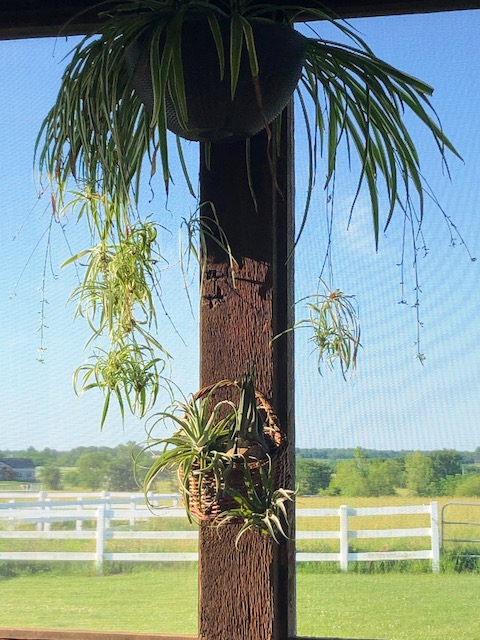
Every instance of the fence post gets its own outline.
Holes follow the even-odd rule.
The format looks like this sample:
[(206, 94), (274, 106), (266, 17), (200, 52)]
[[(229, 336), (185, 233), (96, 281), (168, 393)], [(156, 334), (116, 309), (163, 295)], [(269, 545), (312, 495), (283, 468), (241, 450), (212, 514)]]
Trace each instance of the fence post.
[(96, 571), (98, 575), (103, 574), (104, 549), (105, 547), (105, 505), (101, 505), (97, 510), (97, 518), (96, 541)]
[[(78, 502), (77, 510), (81, 512), (82, 514), (83, 506), (83, 498), (84, 497), (81, 496), (77, 497), (77, 504)], [(83, 528), (83, 521), (84, 520), (80, 519), (76, 521), (76, 530), (80, 532)]]
[[(11, 511), (12, 515), (8, 517), (8, 530), (11, 531), (15, 529), (14, 520), (14, 508), (9, 508), (9, 514)], [(10, 505), (11, 504), (15, 505), (15, 499), (11, 499), (8, 501)]]
[[(51, 529), (51, 524), (50, 522), (45, 520), (44, 522), (44, 526), (43, 530), (46, 531), (50, 531)], [(45, 506), (44, 511), (47, 513), (51, 511), (51, 507), (46, 505)], [(45, 501), (46, 503), (51, 502), (51, 498), (46, 498)]]
[(440, 544), (439, 529), (438, 506), (438, 502), (435, 501), (430, 503), (431, 534), (432, 565), (432, 572), (437, 573), (440, 571)]
[(349, 550), (348, 535), (348, 506), (342, 504), (339, 509), (340, 529), (340, 567), (341, 571), (346, 572), (348, 571), (348, 554)]
[[(39, 491), (38, 496), (38, 501), (40, 502), (44, 501), (46, 496), (44, 492), (43, 491)], [(39, 521), (36, 526), (37, 530), (39, 531), (43, 531), (44, 529), (44, 525), (43, 521)]]
[(130, 528), (134, 528), (136, 523), (136, 505), (135, 496), (132, 495), (130, 498), (130, 513), (129, 522)]
[[(111, 510), (112, 506), (110, 493), (109, 492), (104, 490), (103, 492), (102, 490), (101, 496), (104, 501), (104, 505), (106, 510)], [(110, 522), (109, 518), (106, 522), (105, 527), (110, 528)]]

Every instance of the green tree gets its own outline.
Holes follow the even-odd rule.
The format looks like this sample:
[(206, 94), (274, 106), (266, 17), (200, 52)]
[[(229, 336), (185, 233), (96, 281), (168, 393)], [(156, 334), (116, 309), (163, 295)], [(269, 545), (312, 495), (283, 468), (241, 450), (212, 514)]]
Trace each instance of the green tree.
[(348, 496), (352, 496), (357, 497), (369, 495), (367, 478), (364, 469), (360, 468), (355, 460), (342, 460), (337, 463), (335, 475), (329, 487), (332, 493)]
[(329, 464), (325, 462), (313, 459), (306, 459), (299, 457), (296, 461), (296, 480), (300, 495), (314, 495), (318, 493), (320, 489), (324, 489), (328, 487), (333, 473)]
[(108, 479), (108, 487), (113, 491), (137, 491), (139, 487), (135, 476), (134, 461), (132, 454), (132, 448), (127, 445), (120, 445), (114, 452), (108, 467), (107, 473)]
[(480, 497), (480, 474), (473, 474), (462, 477), (458, 480), (456, 484), (455, 491), (454, 495), (458, 497)]
[(77, 487), (79, 484), (79, 478), (78, 473), (76, 469), (70, 469), (64, 473), (62, 478), (63, 484), (65, 488)]
[(111, 456), (103, 452), (92, 452), (81, 455), (77, 462), (78, 481), (80, 485), (92, 490), (107, 488), (108, 480), (108, 473), (111, 460)]
[(59, 466), (53, 463), (50, 463), (43, 467), (39, 471), (39, 478), (42, 484), (42, 488), (52, 490), (60, 490), (62, 487), (62, 477), (61, 470)]
[(453, 476), (462, 473), (462, 456), (458, 451), (443, 449), (444, 450), (433, 451), (428, 454), (432, 462), (432, 468), (435, 481), (442, 479), (448, 476)]
[(414, 494), (421, 496), (431, 495), (435, 478), (433, 467), (433, 463), (431, 457), (419, 451), (416, 451), (407, 455), (405, 459), (406, 487)]
[(370, 462), (368, 466), (367, 483), (369, 496), (394, 495), (396, 488), (404, 485), (404, 466), (401, 460), (395, 459), (384, 460), (376, 459)]
[(366, 497), (395, 494), (395, 488), (404, 484), (404, 468), (401, 460), (392, 459), (388, 460), (375, 459), (370, 460), (362, 449), (356, 449), (354, 460), (342, 461), (338, 462), (335, 476), (330, 486), (332, 492), (347, 496)]

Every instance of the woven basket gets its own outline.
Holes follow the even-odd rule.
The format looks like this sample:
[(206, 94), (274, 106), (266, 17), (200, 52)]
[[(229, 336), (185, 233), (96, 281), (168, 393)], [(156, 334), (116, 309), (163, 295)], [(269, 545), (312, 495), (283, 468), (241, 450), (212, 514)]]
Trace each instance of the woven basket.
[[(273, 451), (267, 458), (244, 463), (233, 463), (226, 480), (227, 486), (241, 493), (245, 493), (245, 483), (244, 472), (246, 463), (250, 472), (255, 487), (261, 487), (261, 468), (266, 470), (271, 463), (274, 490), (281, 487), (288, 488), (290, 483), (287, 460), (287, 440), (285, 434), (280, 427), (279, 421), (271, 405), (262, 393), (256, 390), (257, 407), (265, 413), (264, 432), (272, 444)], [(191, 474), (188, 480), (189, 500), (189, 510), (192, 517), (198, 522), (214, 519), (227, 510), (238, 507), (238, 503), (224, 490), (217, 491), (216, 481), (213, 473), (208, 472), (201, 475), (201, 484), (198, 475)], [(215, 389), (238, 387), (237, 383), (230, 381), (223, 381), (218, 384), (205, 387), (197, 392), (194, 396), (195, 401)]]

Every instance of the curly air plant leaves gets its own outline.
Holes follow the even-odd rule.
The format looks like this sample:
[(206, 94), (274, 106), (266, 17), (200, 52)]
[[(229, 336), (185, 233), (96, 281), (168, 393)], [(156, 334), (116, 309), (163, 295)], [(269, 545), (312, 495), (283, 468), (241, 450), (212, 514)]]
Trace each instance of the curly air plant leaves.
[(264, 431), (264, 421), (258, 409), (258, 404), (255, 389), (255, 375), (253, 371), (243, 376), (239, 385), (240, 389), (240, 397), (236, 413), (236, 422), (232, 437), (233, 446), (230, 452), (232, 455), (236, 455), (243, 450), (243, 454), (258, 460), (265, 458), (272, 450), (272, 444), (266, 437)]
[[(163, 469), (176, 469), (188, 518), (191, 520), (189, 479), (192, 474), (196, 476), (200, 495), (204, 476), (214, 475), (217, 493), (223, 489), (225, 468), (231, 463), (231, 457), (226, 455), (225, 451), (231, 436), (232, 426), (235, 422), (235, 407), (228, 401), (214, 402), (214, 394), (221, 382), (204, 397), (183, 402), (174, 402), (170, 409), (153, 415), (149, 422), (148, 440), (136, 459), (136, 466), (140, 468), (146, 464), (148, 468), (143, 485), (146, 496)], [(154, 433), (159, 425), (174, 425), (176, 430), (171, 437), (159, 438)]]
[(245, 464), (244, 473), (246, 494), (227, 486), (226, 490), (234, 499), (238, 503), (238, 507), (223, 512), (216, 518), (215, 523), (219, 526), (229, 523), (236, 523), (241, 522), (241, 527), (236, 538), (236, 546), (247, 530), (256, 529), (269, 536), (278, 543), (279, 537), (288, 538), (288, 529), (289, 525), (286, 504), (294, 501), (295, 491), (282, 488), (273, 490), (272, 467), (271, 460), (267, 468), (260, 467), (260, 481), (258, 485), (254, 482), (248, 465)]

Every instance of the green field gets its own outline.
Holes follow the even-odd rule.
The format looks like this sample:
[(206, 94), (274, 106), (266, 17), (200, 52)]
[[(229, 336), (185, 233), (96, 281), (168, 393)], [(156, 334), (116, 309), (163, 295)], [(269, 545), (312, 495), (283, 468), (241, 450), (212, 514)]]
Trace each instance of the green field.
[[(301, 563), (298, 568), (297, 602), (299, 635), (384, 640), (474, 640), (478, 621), (477, 603), (480, 597), (480, 562), (461, 574), (451, 558), (444, 554), (441, 574), (432, 575), (430, 561), (408, 561), (385, 563), (353, 563), (348, 574), (341, 574), (337, 563)], [(158, 565), (105, 564), (105, 576), (95, 576), (93, 563), (40, 563), (20, 562), (0, 562), (0, 627), (80, 629), (84, 630), (195, 634), (197, 615), (197, 564), (173, 563)], [(353, 507), (366, 507), (423, 503), (430, 499), (390, 496), (386, 498), (298, 498), (298, 508), (338, 507), (343, 501)], [(94, 540), (15, 540), (6, 538), (0, 541), (0, 551), (55, 550), (94, 551)], [(349, 519), (350, 529), (429, 527), (429, 515), (403, 515), (390, 517), (373, 516)], [(196, 541), (137, 541), (109, 540), (106, 545), (108, 551), (196, 551)], [(428, 547), (429, 539), (420, 538), (404, 539), (389, 538), (376, 540), (351, 540), (351, 550), (377, 550)], [(187, 518), (156, 518), (138, 525), (143, 529), (189, 529)], [(300, 518), (297, 523), (298, 530), (338, 529), (338, 518)], [(338, 551), (338, 540), (298, 540), (298, 551)], [(453, 507), (448, 517), (473, 522), (479, 520), (479, 507)], [(478, 526), (451, 529), (456, 536), (478, 537)], [(440, 507), (452, 499), (440, 498)], [(128, 524), (116, 523), (119, 529), (128, 528)], [(52, 525), (53, 529), (68, 525)]]
[[(298, 574), (298, 630), (300, 635), (391, 640), (473, 640), (478, 626), (478, 603), (480, 596), (480, 576), (471, 574), (414, 575), (410, 574), (361, 575), (355, 574), (323, 574), (300, 570)], [(0, 580), (0, 627), (86, 629), (101, 631), (169, 632), (196, 634), (197, 577), (195, 568), (174, 568), (161, 571), (149, 570), (101, 577), (81, 575), (39, 575)]]

